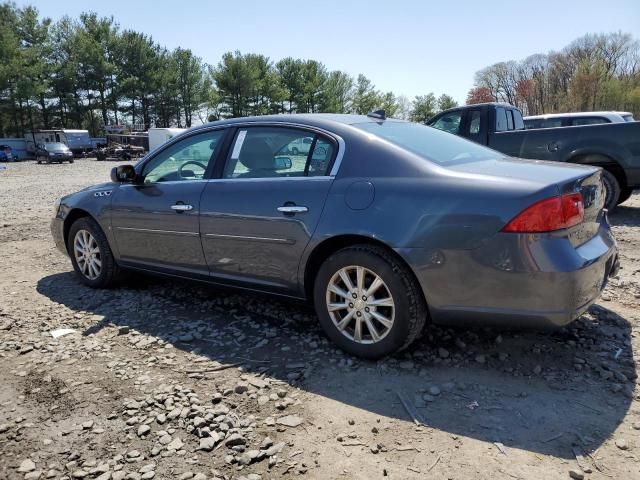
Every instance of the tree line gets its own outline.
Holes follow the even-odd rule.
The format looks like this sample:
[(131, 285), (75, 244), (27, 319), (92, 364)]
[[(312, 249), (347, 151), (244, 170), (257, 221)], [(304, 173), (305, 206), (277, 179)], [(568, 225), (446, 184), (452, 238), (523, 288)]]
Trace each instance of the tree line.
[(523, 60), (500, 62), (478, 71), (475, 76), (475, 85), (468, 94), (467, 103), (479, 103), (489, 101), (505, 101), (518, 107), (527, 115), (560, 112), (609, 110), (634, 112), (636, 118), (640, 118), (640, 43), (627, 33), (618, 32), (606, 34), (588, 34), (577, 39), (558, 52), (531, 55)]
[(0, 3), (0, 136), (22, 136), (26, 130), (57, 128), (88, 128), (94, 136), (103, 134), (105, 125), (132, 124), (142, 127), (190, 127), (193, 123), (210, 121), (222, 118), (261, 114), (324, 112), (364, 114), (383, 107), (388, 115), (423, 122), (440, 110), (456, 106), (455, 99), (445, 94), (438, 97), (431, 93), (410, 99), (404, 96), (378, 90), (370, 79), (363, 75), (354, 77), (342, 71), (332, 71), (319, 61), (290, 58), (274, 61), (261, 54), (234, 52), (225, 53), (217, 64), (207, 64), (188, 49), (178, 48), (171, 51), (155, 42), (151, 36), (129, 29), (122, 29), (113, 17), (102, 17), (90, 12), (75, 18), (66, 16), (55, 22), (48, 18), (41, 18), (37, 9), (30, 6), (19, 8), (13, 3)]

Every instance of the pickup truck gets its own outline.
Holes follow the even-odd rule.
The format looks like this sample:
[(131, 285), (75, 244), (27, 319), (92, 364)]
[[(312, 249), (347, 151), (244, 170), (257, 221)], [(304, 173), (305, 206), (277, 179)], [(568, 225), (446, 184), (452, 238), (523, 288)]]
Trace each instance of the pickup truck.
[(487, 103), (458, 107), (441, 112), (428, 121), (427, 125), (461, 136), (514, 157), (600, 166), (603, 170), (603, 181), (606, 191), (606, 207), (611, 210), (629, 198), (635, 188), (640, 188), (640, 122), (615, 123), (551, 128), (525, 129), (522, 114), (517, 108), (505, 103)]

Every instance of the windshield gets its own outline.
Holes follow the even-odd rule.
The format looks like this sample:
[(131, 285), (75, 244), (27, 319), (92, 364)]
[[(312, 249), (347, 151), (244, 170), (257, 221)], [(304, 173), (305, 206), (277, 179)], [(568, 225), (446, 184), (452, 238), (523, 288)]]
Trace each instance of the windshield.
[(382, 138), (396, 145), (419, 155), (426, 159), (442, 165), (470, 162), (504, 157), (503, 154), (477, 144), (452, 134), (419, 124), (407, 122), (384, 121), (379, 123), (375, 122), (355, 124), (353, 126)]
[(44, 147), (47, 151), (51, 151), (58, 152), (68, 151), (68, 147), (64, 144), (60, 143), (46, 143)]

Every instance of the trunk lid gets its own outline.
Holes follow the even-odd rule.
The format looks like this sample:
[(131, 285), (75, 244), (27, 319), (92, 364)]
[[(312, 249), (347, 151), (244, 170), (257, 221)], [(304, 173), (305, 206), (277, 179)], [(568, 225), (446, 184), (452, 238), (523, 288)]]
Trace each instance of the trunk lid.
[(541, 189), (554, 186), (558, 195), (578, 192), (582, 194), (584, 205), (584, 221), (567, 230), (569, 239), (574, 246), (578, 246), (589, 240), (596, 235), (604, 216), (605, 193), (601, 177), (601, 169), (596, 167), (536, 160), (519, 159), (510, 157), (494, 159), (464, 163), (446, 167), (452, 170), (465, 173), (494, 177), (501, 180), (512, 179), (519, 182), (524, 181), (535, 184)]

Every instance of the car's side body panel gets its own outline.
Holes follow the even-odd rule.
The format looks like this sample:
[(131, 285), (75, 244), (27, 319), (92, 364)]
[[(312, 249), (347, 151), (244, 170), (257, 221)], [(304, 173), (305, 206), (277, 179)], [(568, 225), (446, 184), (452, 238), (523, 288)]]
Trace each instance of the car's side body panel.
[[(147, 268), (169, 268), (188, 273), (206, 273), (208, 270), (201, 246), (199, 228), (200, 198), (206, 184), (206, 181), (170, 182), (135, 185), (122, 185), (111, 194), (111, 224), (120, 261), (124, 265), (143, 266)], [(193, 207), (187, 211), (175, 211), (171, 207), (178, 204), (184, 204)]]
[[(202, 197), (201, 206), (200, 228), (203, 249), (212, 277), (236, 283), (251, 283), (263, 288), (271, 288), (291, 293), (299, 291), (297, 272), (300, 258), (316, 228), (325, 204), (325, 199), (334, 178), (328, 177), (303, 177), (256, 179), (220, 179), (208, 181)], [(307, 208), (306, 212), (298, 213), (281, 212), (277, 209), (287, 205)]]

